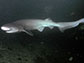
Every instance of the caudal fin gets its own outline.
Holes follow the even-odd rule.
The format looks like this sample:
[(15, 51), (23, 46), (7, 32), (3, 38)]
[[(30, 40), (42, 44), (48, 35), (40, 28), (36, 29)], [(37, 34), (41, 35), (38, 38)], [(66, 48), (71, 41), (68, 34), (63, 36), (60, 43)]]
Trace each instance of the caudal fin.
[(65, 22), (57, 23), (61, 26), (58, 27), (61, 32), (64, 32), (64, 30), (78, 26), (80, 23), (84, 23), (84, 18), (81, 19), (74, 22)]
[(84, 18), (80, 19), (77, 21), (80, 23), (84, 23)]

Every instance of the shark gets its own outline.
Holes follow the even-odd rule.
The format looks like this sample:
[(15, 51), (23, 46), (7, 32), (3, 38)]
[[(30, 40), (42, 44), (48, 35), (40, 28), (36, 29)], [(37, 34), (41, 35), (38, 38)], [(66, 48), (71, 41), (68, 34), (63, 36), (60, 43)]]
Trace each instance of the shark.
[(77, 26), (81, 23), (84, 23), (84, 18), (82, 18), (76, 21), (68, 22), (56, 22), (49, 18), (45, 18), (47, 19), (25, 19), (19, 20), (5, 24), (1, 26), (1, 30), (5, 31), (7, 33), (13, 33), (20, 32), (24, 32), (30, 35), (31, 36), (35, 35), (30, 31), (33, 30), (37, 30), (41, 32), (43, 31), (45, 27), (49, 27), (51, 29), (55, 28), (53, 27), (58, 27), (58, 29), (62, 32), (64, 32), (64, 30), (72, 28)]

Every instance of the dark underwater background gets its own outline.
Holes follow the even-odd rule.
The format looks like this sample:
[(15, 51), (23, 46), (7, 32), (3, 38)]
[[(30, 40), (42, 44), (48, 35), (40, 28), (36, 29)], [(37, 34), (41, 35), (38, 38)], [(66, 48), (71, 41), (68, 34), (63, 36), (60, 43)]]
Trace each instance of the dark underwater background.
[[(84, 24), (80, 24), (80, 25), (74, 28), (66, 30), (64, 33), (61, 33), (58, 28), (55, 27), (54, 29), (50, 30), (49, 28), (45, 28), (43, 32), (40, 32), (36, 30), (31, 32), (35, 33), (33, 37), (25, 33), (21, 33), (7, 34), (3, 31), (0, 28), (0, 63), (83, 63), (83, 53), (84, 47), (83, 49), (84, 43)], [(84, 18), (84, 0), (0, 0), (0, 27), (5, 24), (11, 22), (13, 22), (20, 19), (42, 19), (51, 18), (53, 21), (58, 22), (70, 22), (75, 21), (79, 19)]]

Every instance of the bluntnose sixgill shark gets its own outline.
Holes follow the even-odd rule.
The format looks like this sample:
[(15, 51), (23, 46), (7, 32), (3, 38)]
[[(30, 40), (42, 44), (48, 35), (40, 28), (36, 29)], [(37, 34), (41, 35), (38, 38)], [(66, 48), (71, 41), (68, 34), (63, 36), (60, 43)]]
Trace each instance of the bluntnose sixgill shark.
[(1, 29), (7, 33), (12, 33), (21, 32), (25, 32), (30, 35), (33, 36), (33, 32), (32, 34), (31, 30), (37, 30), (41, 32), (43, 31), (45, 27), (49, 27), (51, 29), (55, 28), (53, 27), (58, 27), (61, 32), (65, 31), (64, 30), (78, 26), (80, 23), (84, 23), (84, 18), (81, 19), (73, 22), (57, 22), (57, 23), (48, 18), (46, 19), (26, 19), (20, 20), (10, 23), (6, 24), (2, 26), (1, 25)]

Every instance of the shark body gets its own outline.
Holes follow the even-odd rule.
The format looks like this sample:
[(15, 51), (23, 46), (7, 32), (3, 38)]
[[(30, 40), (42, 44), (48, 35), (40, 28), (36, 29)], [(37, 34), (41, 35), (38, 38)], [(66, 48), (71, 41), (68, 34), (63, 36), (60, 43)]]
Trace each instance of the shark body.
[(2, 26), (1, 25), (1, 29), (7, 33), (12, 33), (21, 32), (25, 32), (30, 35), (33, 36), (33, 32), (32, 34), (31, 30), (37, 30), (41, 32), (43, 31), (45, 27), (49, 27), (51, 29), (55, 28), (53, 27), (58, 27), (61, 32), (65, 31), (64, 30), (78, 26), (80, 23), (84, 23), (84, 18), (81, 19), (73, 22), (57, 22), (57, 23), (48, 18), (46, 19), (28, 19), (18, 20), (14, 22), (6, 24)]

